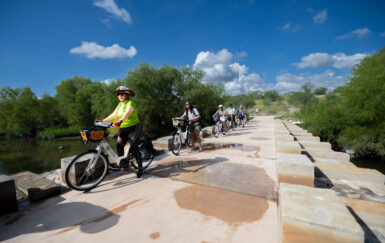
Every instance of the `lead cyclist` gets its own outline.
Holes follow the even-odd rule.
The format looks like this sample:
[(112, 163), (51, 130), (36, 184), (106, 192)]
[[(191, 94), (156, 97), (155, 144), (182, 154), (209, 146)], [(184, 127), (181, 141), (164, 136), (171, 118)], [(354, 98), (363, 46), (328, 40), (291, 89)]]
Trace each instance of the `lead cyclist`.
[[(119, 103), (114, 111), (109, 116), (101, 121), (108, 122), (114, 122), (114, 126), (119, 127), (119, 131), (116, 146), (117, 153), (119, 157), (124, 155), (124, 146), (129, 140), (130, 144), (130, 150), (133, 149), (133, 153), (138, 164), (138, 170), (136, 174), (138, 178), (143, 177), (143, 171), (142, 160), (141, 156), (139, 152), (137, 141), (140, 135), (142, 126), (140, 121), (139, 121), (136, 104), (131, 98), (135, 96), (135, 93), (131, 90), (124, 86), (120, 86), (116, 89), (116, 93), (120, 102)], [(119, 168), (119, 165), (114, 164), (112, 167)]]

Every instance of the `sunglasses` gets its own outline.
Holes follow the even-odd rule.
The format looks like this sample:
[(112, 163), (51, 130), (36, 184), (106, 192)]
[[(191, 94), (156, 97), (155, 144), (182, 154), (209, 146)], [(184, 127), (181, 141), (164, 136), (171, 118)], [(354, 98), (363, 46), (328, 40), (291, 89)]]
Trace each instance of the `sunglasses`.
[(126, 94), (124, 93), (117, 93), (117, 96), (124, 95)]

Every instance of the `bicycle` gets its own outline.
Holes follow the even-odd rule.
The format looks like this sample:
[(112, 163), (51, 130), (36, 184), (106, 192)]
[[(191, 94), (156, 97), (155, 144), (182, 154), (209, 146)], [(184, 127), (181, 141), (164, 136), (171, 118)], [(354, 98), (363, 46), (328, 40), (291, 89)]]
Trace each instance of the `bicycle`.
[(226, 119), (226, 123), (228, 128), (230, 129), (228, 130), (232, 129), (234, 132), (236, 127), (237, 126), (234, 120), (235, 119), (233, 116), (233, 120), (229, 115)]
[(227, 132), (226, 131), (224, 128), (222, 121), (224, 119), (220, 119), (218, 116), (214, 116), (213, 118), (214, 122), (215, 122), (217, 123), (213, 126), (212, 130), (212, 134), (217, 138), (219, 137), (219, 133), (222, 132), (223, 135), (226, 135)]
[[(74, 190), (83, 191), (89, 190), (95, 188), (98, 184), (102, 182), (105, 177), (109, 172), (109, 169), (114, 170), (127, 169), (130, 163), (135, 169), (139, 168), (137, 162), (131, 148), (126, 156), (118, 156), (105, 139), (104, 137), (106, 128), (112, 127), (113, 123), (105, 122), (96, 122), (94, 127), (90, 129), (81, 129), (80, 132), (82, 141), (87, 144), (91, 142), (99, 142), (98, 146), (94, 149), (87, 151), (76, 156), (68, 165), (65, 171), (65, 179), (68, 186)], [(143, 169), (147, 168), (153, 160), (154, 156), (154, 151), (150, 142), (144, 140), (139, 142), (138, 148), (142, 161)], [(119, 168), (117, 169), (109, 168), (110, 160), (115, 163), (119, 163)]]
[[(177, 129), (173, 132), (172, 137), (172, 139), (171, 150), (174, 155), (178, 155), (181, 149), (183, 143), (189, 147), (192, 147), (191, 140), (189, 126), (189, 124), (185, 118), (181, 118), (177, 117), (179, 118), (172, 118), (173, 126)], [(183, 133), (182, 129), (186, 124), (186, 131), (184, 132)]]

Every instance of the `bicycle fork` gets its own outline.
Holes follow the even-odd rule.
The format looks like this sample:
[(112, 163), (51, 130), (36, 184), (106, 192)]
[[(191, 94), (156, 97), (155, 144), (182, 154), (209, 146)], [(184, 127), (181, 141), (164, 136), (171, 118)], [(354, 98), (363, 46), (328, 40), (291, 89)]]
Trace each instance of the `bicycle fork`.
[(102, 151), (102, 147), (100, 146), (99, 146), (96, 148), (97, 154), (95, 154), (97, 155), (93, 154), (90, 160), (90, 162), (87, 167), (85, 171), (85, 172), (88, 176), (93, 174), (95, 171), (96, 163)]

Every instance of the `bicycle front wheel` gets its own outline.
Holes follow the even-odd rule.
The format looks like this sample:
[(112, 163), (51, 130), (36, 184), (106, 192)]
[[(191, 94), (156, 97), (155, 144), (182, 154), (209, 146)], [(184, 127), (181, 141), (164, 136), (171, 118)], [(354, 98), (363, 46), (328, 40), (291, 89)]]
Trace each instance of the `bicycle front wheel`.
[(179, 132), (175, 131), (172, 137), (172, 139), (171, 150), (174, 155), (178, 155), (181, 149), (182, 143), (182, 138)]
[(67, 167), (65, 173), (65, 179), (68, 186), (73, 189), (80, 191), (84, 191), (89, 190), (97, 186), (104, 178), (108, 172), (108, 158), (102, 153), (98, 156), (98, 152), (95, 150), (90, 150), (75, 157), (70, 163)]

